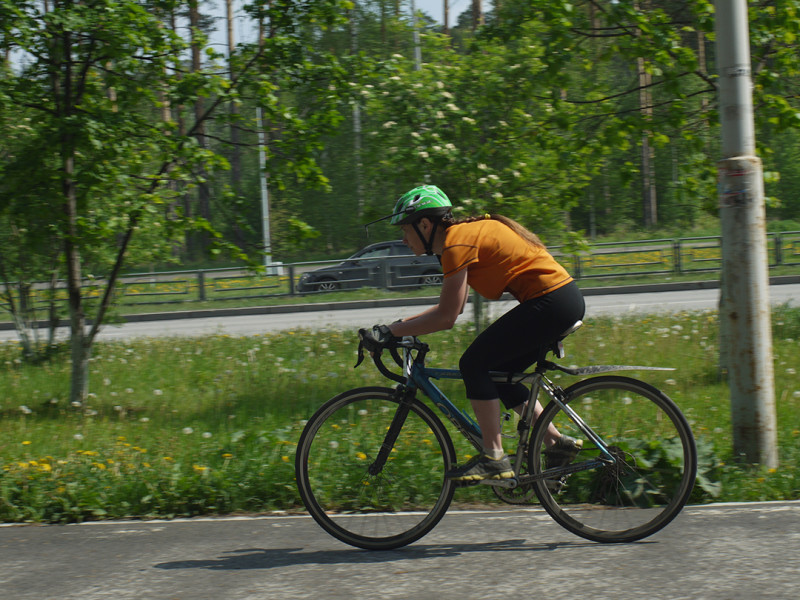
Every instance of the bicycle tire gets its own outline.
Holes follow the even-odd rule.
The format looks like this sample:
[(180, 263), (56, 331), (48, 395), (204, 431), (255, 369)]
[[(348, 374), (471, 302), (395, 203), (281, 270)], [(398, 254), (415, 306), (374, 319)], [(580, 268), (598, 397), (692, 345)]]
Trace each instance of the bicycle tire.
[(427, 534), (445, 514), (452, 500), (455, 485), (443, 476), (455, 462), (455, 451), (450, 436), (439, 418), (424, 404), (416, 398), (411, 399), (408, 414), (381, 473), (370, 474), (369, 469), (377, 456), (400, 402), (398, 392), (391, 388), (365, 387), (344, 392), (325, 403), (307, 422), (298, 443), (295, 465), (299, 493), (309, 513), (325, 531), (346, 544), (369, 550), (388, 550), (412, 543)]
[[(608, 543), (632, 542), (654, 534), (675, 518), (689, 499), (696, 478), (697, 460), (695, 443), (689, 424), (675, 403), (659, 389), (638, 380), (619, 376), (602, 376), (578, 382), (565, 390), (566, 401), (610, 448), (618, 462), (566, 475), (560, 485), (553, 485), (553, 480), (540, 479), (534, 482), (535, 491), (542, 506), (555, 521), (574, 534), (593, 541)], [(598, 446), (590, 441), (555, 402), (550, 402), (536, 422), (529, 448), (529, 470), (538, 475), (545, 467), (545, 442), (549, 425), (553, 424), (561, 433), (585, 440), (583, 448), (570, 465), (574, 466), (602, 456)]]

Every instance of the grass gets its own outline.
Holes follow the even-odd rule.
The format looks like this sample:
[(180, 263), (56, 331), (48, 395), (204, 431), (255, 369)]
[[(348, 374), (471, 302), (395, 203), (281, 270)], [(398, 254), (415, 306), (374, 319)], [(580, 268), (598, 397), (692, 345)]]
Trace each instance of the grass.
[[(101, 518), (160, 517), (302, 509), (294, 482), (294, 449), (305, 421), (322, 402), (345, 389), (366, 385), (385, 385), (385, 380), (368, 363), (354, 370), (356, 342), (353, 332), (298, 330), (253, 337), (212, 336), (194, 339), (176, 338), (97, 343), (91, 365), (91, 396), (84, 406), (68, 406), (69, 353), (59, 353), (48, 363), (35, 366), (20, 361), (17, 344), (0, 344), (0, 385), (4, 391), (0, 408), (0, 522), (69, 522)], [(800, 383), (796, 373), (800, 336), (800, 309), (784, 307), (774, 313), (775, 388), (781, 465), (776, 471), (741, 464), (733, 454), (728, 393), (717, 372), (717, 320), (714, 312), (686, 313), (653, 317), (592, 319), (568, 341), (568, 364), (646, 364), (677, 367), (675, 372), (644, 374), (643, 378), (668, 392), (689, 418), (700, 446), (703, 472), (713, 485), (695, 490), (694, 502), (800, 499)], [(466, 327), (425, 337), (432, 347), (430, 365), (453, 366), (475, 334)], [(459, 489), (456, 501), (489, 503), (497, 501), (489, 488)], [(443, 384), (444, 391), (465, 405), (459, 382)], [(464, 457), (472, 449), (457, 442), (459, 456)], [(565, 375), (558, 382), (567, 384), (573, 379)]]

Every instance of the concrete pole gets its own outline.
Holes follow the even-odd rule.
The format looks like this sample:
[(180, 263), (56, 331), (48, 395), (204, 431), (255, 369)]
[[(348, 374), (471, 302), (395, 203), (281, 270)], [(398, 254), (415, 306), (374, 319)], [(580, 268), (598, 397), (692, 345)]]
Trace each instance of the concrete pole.
[(719, 108), (721, 127), (722, 157), (718, 164), (720, 212), (722, 228), (722, 286), (720, 304), (720, 341), (730, 388), (734, 453), (749, 463), (756, 463), (772, 468), (778, 467), (777, 447), (768, 269), (762, 165), (755, 152), (747, 5), (746, 0), (717, 0), (715, 24), (719, 83)]
[(414, 54), (414, 62), (415, 66), (413, 70), (417, 71), (421, 70), (421, 54), (420, 39), (418, 25), (418, 21), (416, 9), (415, 0), (411, 0), (410, 7), (412, 19)]
[(260, 184), (262, 216), (262, 235), (264, 251), (263, 256), (263, 263), (267, 270), (267, 274), (274, 274), (270, 268), (272, 265), (272, 255), (269, 198), (268, 176), (266, 170), (266, 137), (264, 129), (263, 114), (261, 107), (257, 107), (257, 114), (258, 139), (259, 147), (259, 162)]

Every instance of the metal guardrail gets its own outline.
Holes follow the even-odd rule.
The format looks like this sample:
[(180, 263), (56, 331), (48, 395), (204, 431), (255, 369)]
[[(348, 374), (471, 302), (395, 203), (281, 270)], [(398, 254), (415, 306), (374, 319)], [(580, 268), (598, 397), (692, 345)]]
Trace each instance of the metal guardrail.
[[(303, 273), (325, 266), (341, 264), (343, 259), (282, 264), (270, 267), (267, 274), (256, 274), (243, 269), (215, 269), (127, 274), (121, 278), (116, 292), (125, 305), (151, 305), (223, 300), (246, 300), (317, 294), (336, 290), (298, 289), (299, 280)], [(653, 275), (674, 275), (720, 271), (722, 258), (722, 241), (719, 236), (662, 239), (594, 244), (588, 254), (572, 255), (562, 253), (560, 247), (553, 247), (549, 250), (569, 269), (576, 280), (585, 280)], [(388, 258), (361, 259), (365, 271), (362, 277), (351, 276), (338, 279), (338, 289), (365, 287), (387, 288), (396, 290), (420, 288), (420, 275), (407, 275), (407, 265), (393, 257), (391, 265)], [(769, 261), (770, 268), (800, 265), (800, 231), (767, 234)], [(98, 295), (103, 281), (94, 279), (86, 282), (88, 295)], [(44, 286), (33, 285), (31, 302), (44, 302), (43, 298), (36, 297)], [(60, 281), (56, 289), (57, 298), (66, 300), (66, 285)]]

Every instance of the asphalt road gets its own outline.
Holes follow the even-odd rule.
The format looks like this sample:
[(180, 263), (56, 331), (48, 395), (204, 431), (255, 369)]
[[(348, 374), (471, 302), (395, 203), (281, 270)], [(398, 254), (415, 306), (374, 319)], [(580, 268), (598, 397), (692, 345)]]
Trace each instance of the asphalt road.
[(729, 504), (689, 507), (665, 529), (650, 538), (627, 545), (601, 545), (578, 538), (557, 526), (542, 510), (450, 511), (429, 536), (406, 548), (384, 552), (370, 552), (349, 547), (328, 536), (308, 516), (279, 516), (151, 522), (107, 522), (62, 526), (0, 526), (0, 599), (11, 600), (281, 600), (310, 598), (329, 600), (394, 599), (411, 600), (518, 599), (579, 600), (590, 598), (601, 600), (793, 600), (800, 597), (800, 501), (775, 503)]
[[(202, 317), (144, 321), (104, 326), (98, 336), (99, 340), (127, 339), (137, 337), (175, 336), (188, 337), (219, 333), (240, 336), (254, 335), (296, 328), (323, 329), (327, 328), (354, 329), (413, 315), (422, 311), (426, 306), (387, 306), (378, 308), (360, 307), (347, 310), (334, 310), (331, 306), (321, 310), (222, 316), (218, 314)], [(635, 293), (586, 295), (587, 318), (597, 315), (640, 314), (717, 309), (719, 300), (719, 289), (690, 289), (686, 290)], [(800, 283), (770, 286), (770, 297), (773, 304), (790, 303), (796, 307), (800, 302)], [(492, 302), (488, 305), (490, 318), (498, 316), (513, 306), (516, 302)], [(19, 339), (14, 330), (0, 331), (0, 341)], [(458, 321), (462, 322), (473, 319), (472, 308), (470, 304)], [(61, 328), (61, 337), (68, 335), (66, 328)]]

